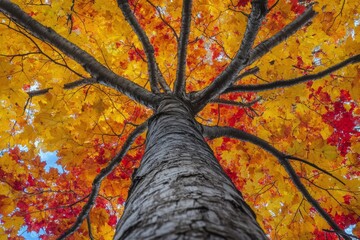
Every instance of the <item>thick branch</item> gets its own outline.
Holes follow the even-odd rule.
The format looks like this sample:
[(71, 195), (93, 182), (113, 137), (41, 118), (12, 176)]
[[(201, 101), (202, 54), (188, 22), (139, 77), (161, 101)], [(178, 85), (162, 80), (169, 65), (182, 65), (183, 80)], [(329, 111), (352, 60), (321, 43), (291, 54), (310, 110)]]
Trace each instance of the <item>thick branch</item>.
[[(63, 85), (63, 89), (67, 90), (75, 88), (82, 85), (91, 84), (97, 83), (96, 79), (92, 78), (85, 78), (73, 82), (67, 83)], [(31, 98), (37, 96), (39, 96), (50, 92), (48, 91), (54, 88), (46, 88), (44, 89), (36, 90), (27, 92), (27, 93), (30, 99)]]
[(229, 87), (235, 80), (237, 73), (254, 62), (256, 60), (268, 53), (271, 49), (279, 44), (292, 35), (310, 21), (317, 13), (312, 9), (311, 5), (306, 11), (292, 22), (286, 26), (280, 31), (276, 34), (270, 38), (264, 41), (258, 45), (250, 52), (248, 56), (244, 55), (239, 55), (239, 52), (233, 60), (225, 70), (214, 80), (212, 84), (207, 87), (196, 94), (194, 102), (196, 105), (196, 111), (200, 111), (209, 101), (217, 97)]
[(254, 62), (256, 60), (260, 58), (270, 51), (273, 48), (281, 43), (294, 34), (304, 26), (313, 18), (318, 14), (313, 10), (312, 5), (310, 5), (307, 10), (305, 10), (303, 14), (298, 17), (293, 21), (273, 36), (257, 45), (251, 52), (249, 63), (250, 64)]
[(235, 92), (258, 92), (278, 88), (288, 87), (299, 84), (309, 81), (316, 80), (323, 78), (323, 77), (328, 75), (335, 71), (336, 71), (350, 64), (352, 64), (360, 62), (360, 54), (349, 58), (337, 64), (330, 67), (325, 70), (315, 74), (311, 74), (287, 80), (280, 80), (273, 82), (264, 84), (250, 85), (242, 85), (232, 86), (227, 89), (224, 93)]
[(0, 11), (9, 16), (12, 20), (28, 30), (31, 34), (39, 39), (52, 45), (83, 66), (85, 70), (91, 74), (99, 83), (113, 88), (133, 99), (151, 108), (155, 108), (160, 98), (159, 96), (155, 95), (138, 85), (123, 77), (119, 76), (104, 66), (88, 53), (58, 34), (50, 28), (46, 27), (30, 17), (28, 14), (21, 10), (19, 6), (7, 0), (0, 0)]
[(121, 161), (138, 135), (139, 135), (146, 130), (148, 124), (147, 121), (135, 128), (129, 136), (122, 147), (121, 151), (113, 158), (105, 168), (103, 168), (93, 181), (92, 186), (92, 190), (87, 203), (83, 206), (82, 210), (73, 225), (61, 235), (58, 239), (64, 239), (71, 235), (79, 228), (82, 223), (88, 216), (91, 209), (94, 205), (97, 196), (102, 182), (105, 177), (112, 172), (115, 168)]
[(182, 20), (180, 34), (180, 38), (178, 44), (178, 63), (177, 67), (176, 80), (174, 84), (174, 91), (177, 96), (182, 97), (182, 96), (185, 92), (185, 84), (186, 86), (185, 78), (186, 64), (186, 60), (188, 41), (190, 31), (191, 19), (191, 14), (192, 0), (184, 0), (183, 2), (182, 13)]
[(242, 40), (241, 45), (236, 55), (224, 71), (206, 88), (199, 92), (197, 97), (194, 102), (196, 107), (194, 108), (198, 111), (204, 107), (207, 103), (209, 101), (217, 97), (227, 88), (234, 82), (237, 75), (243, 68), (249, 64), (251, 49), (263, 20), (267, 12), (267, 0), (252, 0), (252, 9), (250, 14), (248, 18), (247, 26)]
[[(125, 18), (128, 22), (138, 37), (144, 49), (147, 58), (148, 68), (148, 72), (150, 80), (150, 86), (153, 93), (159, 93), (158, 84), (162, 79), (162, 83), (165, 82), (156, 62), (154, 54), (154, 49), (149, 40), (145, 32), (137, 20), (130, 7), (127, 0), (117, 0), (118, 4)], [(164, 87), (168, 87), (165, 83)], [(169, 88), (166, 90), (170, 90)]]
[(287, 155), (281, 152), (264, 140), (254, 135), (245, 132), (240, 130), (229, 127), (222, 127), (216, 126), (212, 127), (208, 126), (203, 126), (204, 131), (204, 135), (210, 138), (225, 137), (223, 136), (234, 138), (241, 140), (250, 142), (258, 146), (267, 151), (277, 158), (280, 164), (284, 167), (288, 174), (290, 178), (296, 187), (303, 195), (308, 201), (319, 213), (327, 222), (331, 227), (335, 231), (345, 239), (350, 240), (351, 239), (336, 223), (330, 216), (311, 195), (303, 184), (293, 168), (289, 162)]

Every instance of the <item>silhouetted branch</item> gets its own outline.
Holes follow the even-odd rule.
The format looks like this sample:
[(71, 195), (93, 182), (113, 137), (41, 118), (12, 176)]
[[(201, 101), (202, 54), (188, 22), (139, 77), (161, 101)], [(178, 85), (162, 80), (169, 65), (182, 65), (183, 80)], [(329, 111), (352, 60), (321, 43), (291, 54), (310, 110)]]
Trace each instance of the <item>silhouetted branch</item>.
[(251, 68), (240, 74), (236, 77), (235, 81), (241, 80), (241, 79), (250, 75), (255, 74), (258, 72), (259, 72), (259, 67), (256, 66), (256, 67)]
[[(259, 69), (256, 65), (256, 67), (251, 68), (242, 73), (237, 76), (235, 80), (238, 81), (252, 74), (256, 74), (259, 70)], [(192, 100), (193, 98), (194, 100), (197, 95), (198, 91), (192, 91), (194, 92), (190, 92), (188, 95), (191, 100)], [(227, 93), (226, 91), (223, 93)]]
[(147, 127), (147, 120), (132, 131), (129, 135), (127, 139), (123, 145), (121, 150), (109, 163), (105, 168), (103, 168), (93, 181), (92, 186), (92, 190), (89, 197), (87, 203), (83, 206), (82, 210), (73, 225), (61, 235), (58, 239), (64, 239), (69, 236), (73, 234), (80, 226), (84, 220), (88, 215), (95, 202), (97, 196), (102, 182), (105, 177), (112, 172), (115, 168), (121, 161), (138, 135), (145, 131)]
[(306, 75), (292, 79), (286, 80), (280, 80), (273, 82), (264, 84), (244, 85), (231, 86), (226, 91), (225, 89), (224, 93), (235, 92), (255, 92), (264, 91), (277, 88), (289, 87), (295, 85), (303, 83), (308, 81), (317, 80), (322, 78), (350, 64), (359, 63), (360, 61), (360, 54), (349, 58), (318, 73)]
[[(127, 0), (117, 0), (118, 4), (126, 20), (130, 25), (138, 37), (144, 49), (147, 59), (148, 67), (148, 71), (150, 82), (150, 87), (153, 93), (159, 93), (158, 82), (160, 83), (160, 78), (165, 82), (156, 62), (154, 54), (154, 49), (149, 40), (145, 32), (138, 22), (129, 5)], [(169, 87), (165, 89), (170, 90)], [(165, 87), (168, 87), (166, 83)]]
[(216, 126), (212, 127), (208, 126), (203, 126), (204, 135), (210, 138), (227, 137), (234, 138), (252, 143), (258, 146), (267, 151), (277, 158), (279, 162), (284, 168), (288, 174), (290, 178), (296, 187), (308, 201), (336, 232), (340, 235), (347, 240), (352, 240), (337, 224), (330, 216), (311, 195), (303, 184), (288, 160), (288, 156), (278, 150), (266, 141), (256, 136), (240, 130), (234, 128), (228, 127), (222, 127)]
[(179, 42), (179, 37), (176, 32), (174, 28), (164, 19), (163, 15), (157, 6), (154, 5), (151, 1), (147, 0), (146, 0), (149, 4), (155, 8), (158, 13), (161, 20), (162, 20), (164, 24), (168, 26), (173, 33), (175, 38), (176, 38), (176, 41)]
[(229, 100), (221, 99), (216, 99), (211, 101), (212, 103), (216, 103), (225, 105), (229, 105), (241, 107), (250, 107), (262, 99), (261, 97), (258, 98), (252, 101), (244, 103), (245, 102), (237, 102)]
[(27, 30), (34, 36), (45, 42), (49, 43), (74, 60), (83, 66), (84, 69), (100, 83), (113, 88), (119, 91), (132, 99), (137, 101), (151, 108), (155, 108), (160, 97), (150, 92), (138, 85), (123, 77), (119, 76), (104, 66), (88, 53), (58, 34), (52, 29), (43, 25), (32, 18), (17, 5), (7, 0), (0, 0), (0, 11), (11, 18), (15, 22), (23, 27)]
[(23, 57), (31, 55), (42, 54), (42, 52), (38, 51), (34, 52), (29, 52), (21, 54), (0, 54), (1, 57), (8, 57), (12, 58), (10, 59), (11, 61), (16, 57)]
[[(334, 233), (338, 235), (341, 235), (341, 232), (335, 231), (334, 230), (322, 229), (323, 231), (331, 233)], [(347, 234), (348, 238), (349, 236), (351, 240), (360, 240), (360, 238), (356, 236), (351, 234)]]
[(88, 214), (87, 219), (87, 225), (88, 229), (89, 237), (91, 240), (94, 240), (93, 233), (92, 235), (91, 224), (90, 217)]
[[(40, 47), (38, 43), (31, 37), (30, 37), (26, 31), (22, 31), (22, 29), (19, 25), (15, 25), (19, 28), (17, 29), (13, 27), (9, 25), (11, 24), (0, 23), (2, 25), (6, 25), (8, 29), (10, 29), (22, 35), (34, 44), (34, 45), (38, 50), (38, 54), (40, 54), (44, 56), (50, 60), (50, 62), (68, 69), (70, 71), (80, 77), (84, 77), (79, 73), (74, 70), (69, 66), (68, 65), (61, 53), (57, 50), (51, 45), (47, 43), (44, 43), (47, 45), (55, 52), (57, 53), (59, 57), (63, 60), (63, 63), (60, 62), (56, 60), (43, 51)], [(10, 58), (11, 60), (15, 57), (22, 57), (22, 58), (30, 54), (17, 54), (13, 55), (4, 55), (2, 56), (12, 57)]]
[(277, 3), (278, 5), (279, 0), (277, 0), (268, 10), (269, 13), (275, 6), (276, 8)]
[(236, 9), (237, 8), (237, 4), (234, 4), (232, 0), (230, 0), (231, 4), (228, 5), (228, 9), (232, 11), (241, 13), (243, 15), (248, 18), (249, 16), (249, 14), (248, 14), (243, 11)]
[(341, 184), (345, 185), (346, 184), (337, 177), (332, 174), (326, 170), (321, 168), (315, 164), (312, 163), (306, 160), (296, 157), (288, 155), (289, 156), (286, 156), (287, 159), (292, 160), (298, 161), (306, 164), (318, 170), (335, 179), (341, 183)]
[(251, 49), (257, 35), (258, 31), (267, 12), (267, 1), (263, 0), (260, 1), (254, 0), (252, 2), (252, 9), (247, 22), (247, 25), (241, 45), (236, 55), (224, 71), (207, 87), (198, 93), (194, 102), (195, 108), (197, 112), (204, 107), (208, 102), (218, 96), (235, 81), (236, 76), (245, 66), (249, 65), (249, 61), (250, 57)]
[(191, 11), (192, 4), (192, 0), (184, 0), (183, 3), (182, 12), (182, 16), (180, 34), (180, 38), (178, 44), (178, 61), (177, 66), (176, 79), (174, 85), (174, 92), (177, 96), (182, 97), (183, 94), (185, 94), (185, 87), (186, 83), (185, 80), (186, 60), (188, 41), (190, 30), (191, 21), (191, 17), (192, 9)]
[(303, 14), (298, 17), (293, 21), (273, 36), (257, 45), (251, 52), (250, 61), (249, 59), (249, 64), (253, 63), (256, 60), (263, 56), (267, 53), (273, 48), (291, 36), (296, 32), (302, 28), (304, 26), (313, 18), (318, 14), (313, 10), (312, 5), (310, 5), (304, 12)]
[[(63, 85), (63, 89), (67, 90), (75, 88), (82, 85), (91, 84), (97, 83), (96, 79), (92, 78), (85, 78), (73, 82), (67, 83)], [(54, 89), (50, 87), (50, 88), (41, 89), (39, 90), (35, 90), (27, 92), (27, 93), (29, 97), (30, 98), (48, 93), (50, 91), (48, 90)]]
[[(286, 26), (276, 34), (258, 45), (249, 53), (245, 54), (238, 52), (235, 57), (228, 66), (212, 83), (212, 84), (200, 91), (195, 95), (195, 100), (193, 101), (196, 106), (194, 111), (199, 111), (211, 100), (217, 97), (229, 87), (234, 82), (239, 71), (240, 71), (251, 64), (256, 60), (268, 53), (271, 49), (279, 44), (292, 35), (310, 21), (316, 14), (311, 5), (306, 11), (292, 22)], [(249, 17), (248, 26), (251, 19)], [(254, 8), (256, 5), (252, 7)]]

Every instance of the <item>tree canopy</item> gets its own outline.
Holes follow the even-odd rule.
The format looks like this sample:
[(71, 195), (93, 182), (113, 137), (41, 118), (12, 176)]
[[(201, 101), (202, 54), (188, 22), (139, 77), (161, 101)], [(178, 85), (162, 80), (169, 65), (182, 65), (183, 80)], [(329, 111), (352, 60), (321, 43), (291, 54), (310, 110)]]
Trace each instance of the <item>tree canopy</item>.
[[(130, 185), (132, 172), (139, 166), (144, 150), (146, 124), (163, 95), (172, 93), (192, 104), (198, 122), (203, 126), (205, 137), (223, 168), (255, 212), (259, 223), (271, 239), (336, 239), (342, 230), (351, 227), (353, 235), (360, 236), (360, 201), (359, 197), (360, 159), (360, 36), (360, 1), (269, 0), (265, 1), (235, 0), (224, 1), (202, 0), (198, 1), (122, 0), (115, 1), (95, 0), (45, 0), (17, 1), (0, 0), (0, 221), (0, 235), (13, 239), (21, 237), (24, 231), (35, 231), (44, 239), (54, 239), (67, 232), (71, 239), (109, 239), (114, 235), (115, 226), (122, 213)], [(49, 152), (56, 152), (57, 164), (49, 164), (44, 156)]]

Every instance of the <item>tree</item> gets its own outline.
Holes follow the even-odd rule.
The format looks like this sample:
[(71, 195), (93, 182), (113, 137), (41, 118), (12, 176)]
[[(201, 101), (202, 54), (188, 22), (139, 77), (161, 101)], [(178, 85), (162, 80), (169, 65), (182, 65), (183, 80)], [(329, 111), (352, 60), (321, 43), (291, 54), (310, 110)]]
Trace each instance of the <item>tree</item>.
[[(1, 83), (0, 186), (0, 235), (13, 239), (23, 235), (21, 231), (36, 231), (44, 239), (62, 238), (79, 239), (118, 239), (191, 237), (195, 238), (264, 239), (268, 236), (274, 239), (321, 239), (352, 238), (344, 229), (351, 227), (354, 235), (359, 233), (359, 198), (360, 155), (359, 60), (359, 3), (343, 1), (255, 1), (246, 0), (222, 2), (214, 1), (112, 1), (92, 0), (12, 2), (0, 0), (1, 21), (0, 30)], [(41, 158), (41, 152), (57, 152), (57, 165), (50, 165)]]

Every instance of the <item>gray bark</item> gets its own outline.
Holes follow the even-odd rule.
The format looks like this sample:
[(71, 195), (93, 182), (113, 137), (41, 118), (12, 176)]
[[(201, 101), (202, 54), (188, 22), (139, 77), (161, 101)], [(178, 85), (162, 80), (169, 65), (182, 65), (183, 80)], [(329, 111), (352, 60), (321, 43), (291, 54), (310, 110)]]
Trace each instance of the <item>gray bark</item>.
[(140, 166), (133, 175), (133, 181), (125, 207), (124, 213), (118, 224), (114, 239), (266, 239), (265, 234), (256, 221), (255, 215), (251, 209), (244, 201), (241, 194), (224, 172), (203, 137), (201, 127), (194, 119), (190, 109), (182, 102), (173, 98), (166, 97), (159, 106), (155, 115), (149, 122), (146, 144), (146, 150)]

